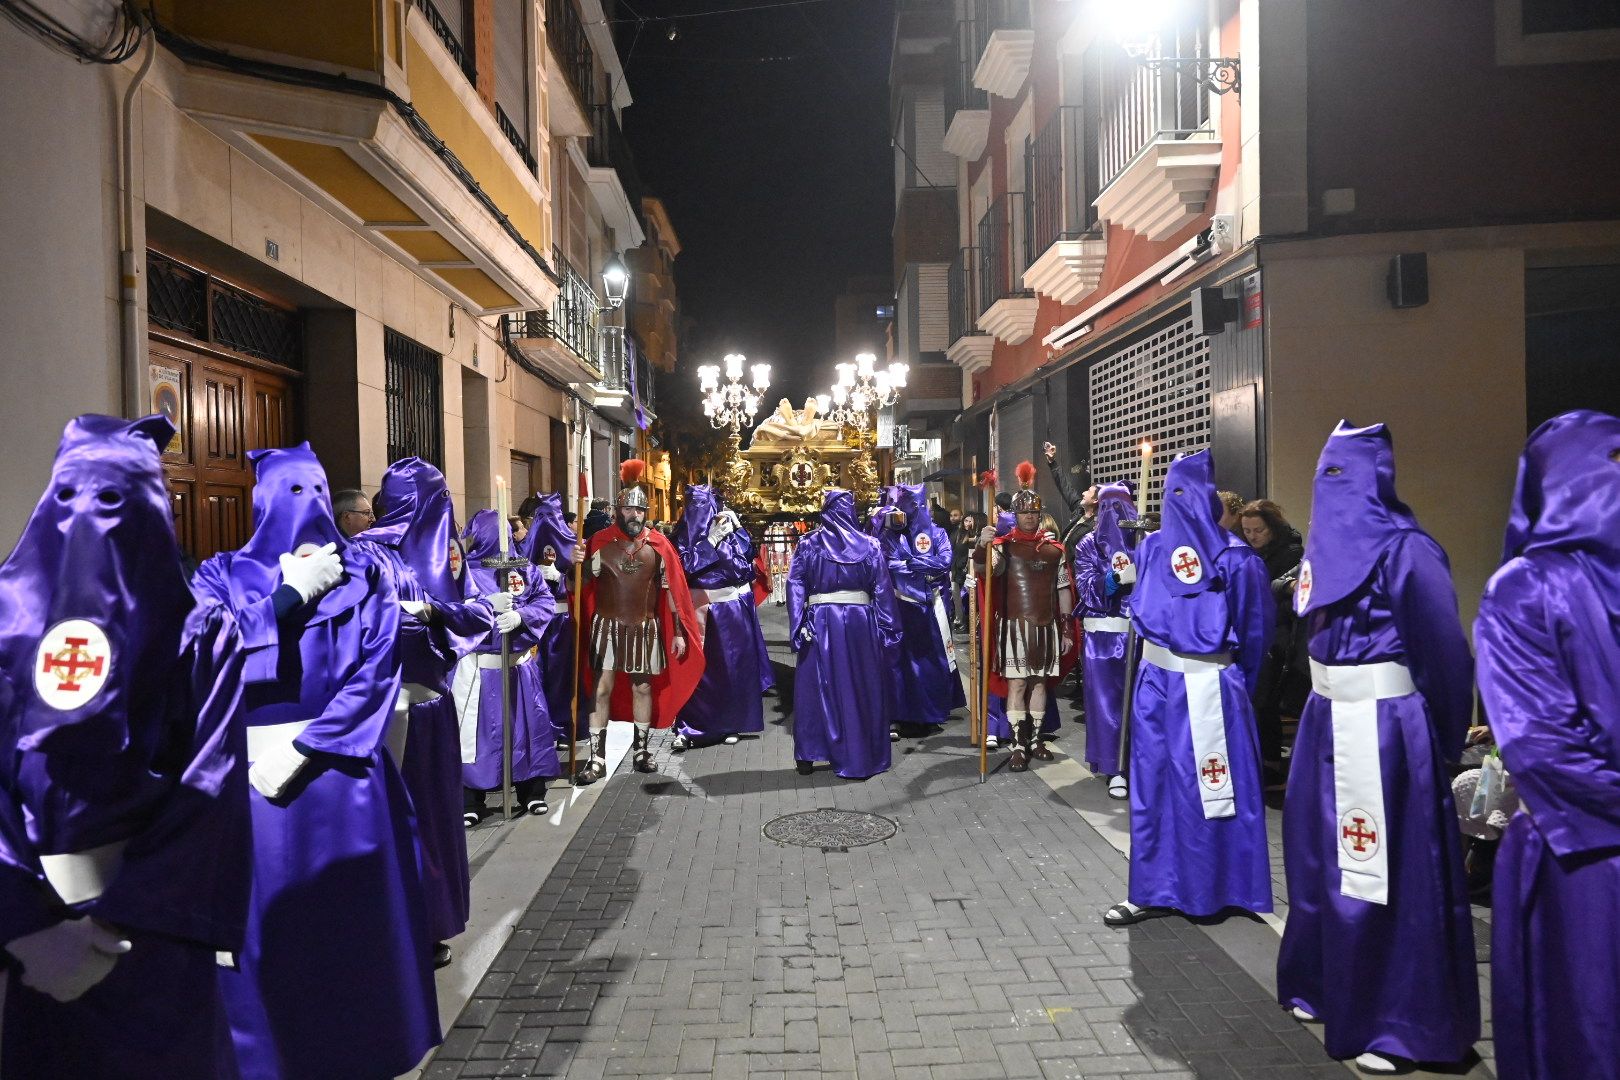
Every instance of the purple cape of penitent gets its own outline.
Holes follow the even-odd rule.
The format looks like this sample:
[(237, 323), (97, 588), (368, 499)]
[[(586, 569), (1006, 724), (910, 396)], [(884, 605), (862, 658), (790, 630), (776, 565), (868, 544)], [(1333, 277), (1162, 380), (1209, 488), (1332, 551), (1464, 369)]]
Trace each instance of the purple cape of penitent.
[[(185, 620), (195, 603), (181, 570), (167, 495), (152, 465), (153, 448), (165, 446), (174, 429), (164, 417), (154, 416), (132, 422), (113, 417), (86, 415), (69, 422), (62, 437), (48, 490), (43, 494), (0, 574), (0, 670), (19, 695), (18, 749), (30, 749), (50, 742), (88, 752), (118, 752), (130, 744), (129, 714), (144, 701), (161, 699)], [(99, 691), (75, 704), (65, 697), (53, 706), (23, 688), (34, 687), (41, 640), (50, 628), (74, 619), (90, 620), (106, 636), (110, 665)]]
[(453, 506), (445, 477), (437, 468), (417, 457), (408, 457), (392, 463), (383, 476), (376, 508), (380, 516), (376, 523), (359, 537), (395, 549), (430, 596), (443, 603), (460, 602), (460, 587), (451, 573), (449, 554), (454, 535)]
[[(1230, 534), (1219, 525), (1222, 510), (1213, 480), (1213, 459), (1208, 449), (1178, 458), (1171, 465), (1165, 477), (1161, 527), (1157, 534), (1166, 557), (1149, 566), (1139, 567), (1138, 607), (1146, 591), (1143, 586), (1152, 583), (1154, 593), (1164, 593), (1172, 597), (1190, 596), (1207, 591), (1214, 580), (1214, 561), (1228, 545)], [(1188, 582), (1172, 570), (1172, 553), (1183, 547), (1190, 548), (1202, 564), (1203, 572), (1197, 581)]]
[(1299, 614), (1323, 608), (1351, 594), (1368, 580), (1385, 549), (1400, 538), (1400, 533), (1420, 528), (1412, 512), (1395, 494), (1393, 441), (1383, 423), (1357, 429), (1342, 420), (1324, 446), (1315, 474), (1312, 512), (1296, 604)]
[(1583, 569), (1612, 588), (1611, 595), (1620, 595), (1620, 484), (1616, 483), (1614, 454), (1620, 451), (1620, 418), (1592, 410), (1580, 410), (1562, 414), (1542, 424), (1531, 436), (1522, 457), (1505, 543), (1505, 559), (1550, 549), (1581, 553)]
[(820, 527), (802, 538), (798, 544), (809, 544), (818, 555), (831, 561), (849, 564), (858, 563), (869, 557), (875, 548), (875, 541), (861, 532), (856, 520), (854, 496), (849, 490), (833, 488), (825, 492)]
[(531, 521), (524, 545), (528, 557), (535, 566), (543, 563), (545, 548), (550, 547), (555, 551), (555, 565), (564, 575), (568, 575), (573, 565), (573, 551), (578, 541), (576, 531), (565, 522), (562, 496), (556, 492), (539, 495), (540, 502)]

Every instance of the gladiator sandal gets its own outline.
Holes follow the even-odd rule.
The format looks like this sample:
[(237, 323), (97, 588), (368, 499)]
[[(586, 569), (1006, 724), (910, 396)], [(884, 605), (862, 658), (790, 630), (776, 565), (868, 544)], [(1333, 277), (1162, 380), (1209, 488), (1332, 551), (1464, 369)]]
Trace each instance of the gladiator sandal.
[(656, 772), (650, 747), (650, 730), (637, 724), (634, 728), (633, 743), (633, 766), (636, 771), (642, 773), (651, 773)]
[(592, 732), (590, 737), (591, 757), (576, 773), (574, 779), (575, 786), (586, 786), (603, 779), (607, 776), (606, 750), (607, 730)]
[[(1035, 760), (1048, 761), (1055, 760), (1055, 755), (1046, 744), (1044, 735), (1037, 730), (1034, 734), (1034, 743), (1030, 754)], [(1033, 718), (1030, 723), (1033, 725)]]
[(1022, 772), (1027, 770), (1033, 729), (1033, 720), (1026, 715), (1017, 722), (1015, 733), (1016, 744), (1010, 756), (1009, 770), (1013, 772)]

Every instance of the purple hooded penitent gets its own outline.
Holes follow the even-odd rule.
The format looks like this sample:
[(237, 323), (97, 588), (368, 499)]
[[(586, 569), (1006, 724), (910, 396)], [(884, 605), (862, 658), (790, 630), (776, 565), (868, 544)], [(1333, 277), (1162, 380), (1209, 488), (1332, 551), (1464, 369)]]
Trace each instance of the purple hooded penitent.
[(1139, 532), (1120, 528), (1120, 520), (1138, 517), (1129, 489), (1122, 483), (1099, 487), (1096, 526), (1077, 546), (1074, 561), (1077, 606), (1084, 638), (1082, 685), (1085, 703), (1086, 737), (1085, 761), (1094, 772), (1110, 776), (1120, 774), (1119, 747), (1127, 663), (1127, 646), (1131, 585), (1118, 583), (1118, 569), (1134, 565)]
[(11, 749), (0, 766), (0, 946), (71, 917), (88, 915), (115, 927), (133, 946), (101, 983), (65, 1005), (21, 983), (14, 964), (0, 1022), (0, 1076), (234, 1077), (227, 1024), (212, 965), (215, 950), (240, 948), (247, 905), (249, 844), (239, 707), (242, 655), (234, 621), (220, 604), (195, 600), (184, 582), (159, 455), (175, 430), (161, 415), (134, 421), (88, 414), (71, 422), (64, 431), (48, 486), (0, 576), (0, 743)]
[(1455, 1061), (1464, 1057), (1481, 1031), (1473, 932), (1447, 763), (1457, 760), (1472, 710), (1472, 661), (1462, 629), (1446, 557), (1395, 494), (1393, 444), (1383, 424), (1359, 429), (1342, 423), (1327, 441), (1316, 471), (1308, 552), (1314, 582), (1300, 632), (1306, 633), (1316, 688), (1304, 707), (1292, 759), (1284, 818), (1285, 861), (1290, 909), (1278, 965), (1278, 1000), (1321, 1019), (1328, 1053), (1340, 1059), (1370, 1052), (1424, 1061)]
[(1506, 541), (1507, 561), (1488, 584), (1475, 627), (1479, 685), (1490, 725), (1525, 810), (1509, 823), (1494, 863), (1492, 1002), (1498, 1076), (1541, 1080), (1612, 1075), (1620, 1055), (1620, 993), (1614, 974), (1620, 967), (1620, 621), (1620, 417), (1584, 410), (1558, 416), (1535, 430), (1524, 449)]
[[(523, 625), (509, 635), (512, 666), (512, 779), (516, 783), (560, 775), (556, 743), (559, 729), (552, 722), (541, 665), (532, 649), (541, 643), (557, 608), (552, 588), (534, 566), (505, 570), (486, 568), (482, 561), (499, 557), (499, 518), (495, 510), (485, 509), (474, 514), (463, 537), (468, 557), (464, 581), (466, 599), (491, 612), (487, 599), (501, 589), (512, 594), (512, 609), (522, 617)], [(477, 791), (492, 791), (502, 785), (501, 633), (493, 630), (456, 667), (452, 692), (458, 725), (463, 787)]]
[(1221, 529), (1210, 453), (1204, 450), (1172, 462), (1165, 479), (1161, 530), (1145, 537), (1138, 547), (1131, 613), (1144, 647), (1134, 690), (1129, 766), (1132, 842), (1129, 900), (1139, 905), (1171, 907), (1193, 915), (1211, 915), (1227, 907), (1270, 912), (1272, 903), (1257, 734), (1250, 693), (1270, 639), (1274, 608), (1263, 564), (1241, 540)]
[[(386, 744), (401, 684), (397, 647), (401, 615), (392, 574), (368, 545), (347, 545), (332, 521), (326, 475), (306, 443), (296, 448), (255, 452), (254, 536), (242, 550), (213, 556), (198, 569), (193, 588), (230, 606), (242, 625), (249, 653), (244, 700), (249, 762), (290, 744), (311, 758), (283, 795), (272, 801), (250, 790), (254, 875), (246, 939), (235, 968), (220, 973), (242, 1076), (250, 1080), (291, 1080), (304, 1077), (393, 1075), (410, 1070), (439, 1038), (429, 943), (410, 801)], [(276, 618), (273, 596), (280, 583), (279, 554), (335, 542), (344, 562), (344, 576), (331, 591)]]
[(894, 662), (900, 633), (889, 571), (877, 541), (861, 533), (856, 523), (854, 497), (848, 490), (832, 489), (825, 494), (820, 526), (803, 537), (796, 546), (788, 578), (788, 614), (790, 641), (798, 656), (794, 693), (793, 730), (796, 760), (829, 761), (839, 777), (864, 778), (886, 771), (890, 764), (889, 699), (885, 689), (886, 672)]
[(720, 502), (708, 485), (687, 486), (684, 508), (671, 537), (683, 564), (698, 618), (705, 624), (704, 654), (708, 659), (702, 678), (676, 719), (677, 733), (695, 741), (711, 741), (728, 735), (761, 732), (764, 728), (762, 693), (774, 686), (774, 677), (752, 593), (754, 544), (745, 528), (738, 527), (721, 536), (715, 531)]
[[(891, 485), (884, 490), (884, 506), (874, 513), (875, 531), (886, 561), (897, 601), (901, 632), (898, 663), (890, 674), (891, 714), (896, 724), (943, 726), (952, 710), (966, 705), (962, 681), (956, 669), (953, 642), (942, 593), (949, 588), (952, 547), (947, 533), (932, 522), (926, 504), (924, 485)], [(891, 510), (905, 515), (904, 530), (889, 529), (886, 523)]]
[(376, 507), (380, 516), (376, 526), (354, 538), (351, 547), (373, 544), (378, 560), (390, 569), (399, 600), (425, 603), (432, 609), (424, 616), (402, 615), (399, 647), (403, 682), (400, 706), (409, 709), (404, 757), (398, 766), (414, 807), (430, 942), (438, 942), (461, 933), (470, 913), (470, 877), (463, 821), (459, 737), (453, 705), (447, 693), (455, 663), (479, 644), (491, 629), (490, 613), (482, 606), (463, 603), (460, 583), (452, 572), (450, 554), (454, 533), (453, 508), (445, 477), (435, 466), (412, 456), (393, 463), (384, 474)]
[[(565, 520), (563, 498), (559, 493), (541, 494), (525, 542), (528, 556), (553, 596), (556, 612), (541, 635), (540, 652), (547, 703), (553, 726), (564, 733), (572, 720), (576, 724), (575, 739), (584, 739), (588, 733), (589, 710), (582, 702), (575, 718), (571, 703), (575, 693), (575, 626), (571, 603), (574, 575), (573, 553), (578, 540), (576, 532)], [(554, 561), (548, 565), (545, 560), (548, 550), (554, 554)]]

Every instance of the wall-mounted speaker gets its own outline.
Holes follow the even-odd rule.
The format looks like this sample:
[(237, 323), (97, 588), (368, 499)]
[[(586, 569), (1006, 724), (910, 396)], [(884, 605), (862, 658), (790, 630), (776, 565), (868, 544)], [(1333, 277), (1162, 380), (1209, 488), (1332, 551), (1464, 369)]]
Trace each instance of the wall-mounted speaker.
[(1237, 300), (1225, 297), (1220, 287), (1202, 287), (1191, 290), (1191, 328), (1195, 335), (1212, 335), (1224, 332), (1227, 322), (1236, 319), (1240, 306)]
[(1429, 297), (1429, 284), (1426, 252), (1397, 254), (1391, 259), (1387, 279), (1387, 291), (1390, 303), (1397, 309), (1414, 308), (1427, 304)]

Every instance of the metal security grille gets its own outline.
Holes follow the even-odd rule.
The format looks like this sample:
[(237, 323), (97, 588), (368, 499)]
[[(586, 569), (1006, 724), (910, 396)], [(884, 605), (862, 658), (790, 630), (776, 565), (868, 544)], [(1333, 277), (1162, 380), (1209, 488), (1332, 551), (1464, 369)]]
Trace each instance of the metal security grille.
[(153, 325), (190, 336), (199, 341), (223, 346), (236, 352), (294, 368), (301, 367), (301, 323), (298, 311), (278, 305), (154, 251), (147, 251), (148, 315)]
[(385, 329), (385, 345), (388, 460), (392, 462), (411, 456), (420, 457), (439, 468), (442, 463), (441, 356), (420, 344), (390, 329)]
[(1193, 334), (1190, 319), (1182, 319), (1157, 329), (1117, 352), (1092, 364), (1089, 370), (1092, 477), (1099, 482), (1115, 482), (1139, 476), (1141, 443), (1145, 437), (1154, 445), (1148, 493), (1140, 493), (1142, 510), (1157, 509), (1162, 498), (1163, 476), (1175, 457), (1207, 448), (1211, 441), (1211, 411), (1209, 338)]
[(297, 365), (300, 352), (299, 324), (296, 314), (271, 305), (252, 295), (215, 281), (210, 298), (210, 310), (214, 340), (239, 352), (292, 366)]
[(207, 305), (208, 277), (203, 274), (154, 253), (148, 253), (148, 312), (150, 320), (156, 325), (185, 333), (200, 340), (206, 340), (208, 335), (208, 318)]

